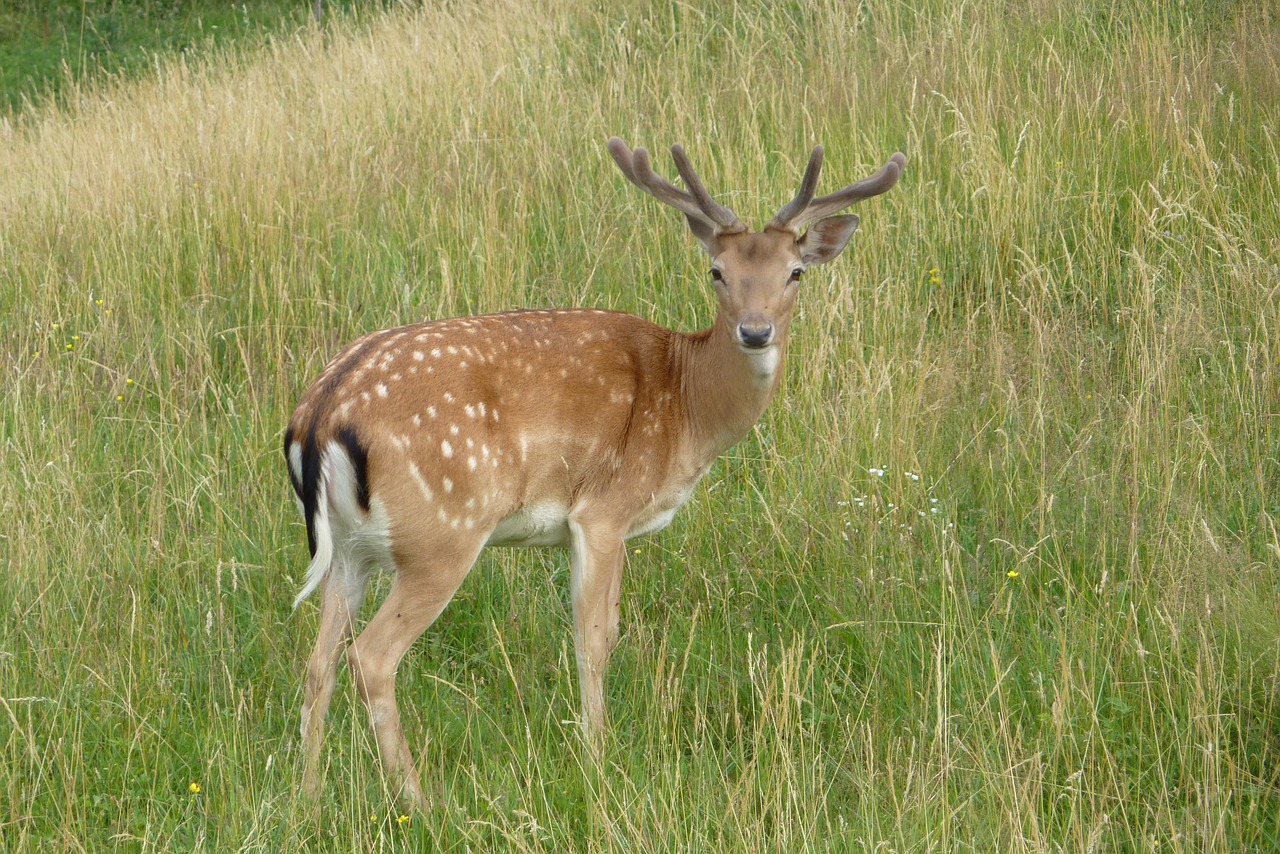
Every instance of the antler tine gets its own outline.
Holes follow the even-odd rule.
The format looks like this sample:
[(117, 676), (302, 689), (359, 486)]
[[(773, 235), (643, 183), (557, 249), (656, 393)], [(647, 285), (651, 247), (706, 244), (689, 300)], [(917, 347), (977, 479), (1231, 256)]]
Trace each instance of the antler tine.
[(661, 201), (679, 210), (689, 218), (721, 233), (744, 230), (746, 226), (742, 224), (734, 212), (714, 201), (697, 176), (680, 146), (673, 146), (673, 156), (681, 176), (689, 187), (688, 191), (679, 188), (653, 171), (648, 150), (637, 147), (633, 152), (619, 137), (611, 137), (607, 146), (611, 155), (623, 173), (639, 187)]
[(607, 146), (610, 153), (622, 172), (638, 187), (663, 202), (685, 214), (714, 228), (717, 224), (703, 210), (692, 195), (667, 181), (652, 170), (649, 154), (645, 148), (636, 148), (633, 152), (619, 137), (611, 137)]
[(891, 156), (890, 161), (875, 174), (835, 192), (815, 199), (801, 212), (790, 220), (789, 227), (797, 230), (805, 225), (828, 216), (857, 202), (886, 192), (896, 184), (906, 164), (906, 157), (900, 152)]
[(787, 227), (792, 219), (799, 215), (808, 207), (814, 196), (823, 160), (824, 148), (819, 144), (813, 150), (799, 189), (793, 200), (781, 209), (775, 217), (772, 224), (781, 227)]
[(691, 194), (682, 190), (653, 171), (649, 154), (645, 148), (639, 148), (634, 151), (633, 167), (637, 180), (643, 188), (660, 200), (686, 214), (714, 225), (713, 221), (708, 217)]
[(632, 151), (620, 137), (613, 136), (607, 141), (607, 149), (624, 175), (635, 184), (639, 185), (634, 172)]
[(675, 143), (670, 150), (678, 172), (702, 211), (708, 217), (722, 230), (731, 230), (740, 225), (740, 220), (733, 211), (715, 201), (702, 183), (681, 146)]

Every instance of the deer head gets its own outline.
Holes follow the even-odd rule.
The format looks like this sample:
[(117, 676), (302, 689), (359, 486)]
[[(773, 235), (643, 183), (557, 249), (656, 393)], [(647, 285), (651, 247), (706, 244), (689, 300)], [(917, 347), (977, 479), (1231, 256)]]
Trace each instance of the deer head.
[(675, 144), (671, 150), (675, 166), (687, 189), (681, 189), (653, 172), (649, 154), (644, 148), (631, 149), (615, 136), (608, 141), (608, 151), (626, 177), (643, 190), (685, 214), (690, 230), (711, 258), (710, 276), (719, 304), (716, 327), (729, 336), (745, 355), (759, 359), (771, 378), (776, 374), (777, 352), (785, 342), (803, 273), (810, 266), (828, 263), (842, 252), (859, 224), (858, 215), (837, 215), (840, 210), (860, 201), (883, 193), (894, 187), (906, 163), (905, 155), (896, 152), (876, 174), (828, 195), (814, 198), (823, 160), (823, 146), (814, 147), (797, 195), (760, 232), (754, 232), (730, 209), (716, 202), (698, 177), (682, 147)]

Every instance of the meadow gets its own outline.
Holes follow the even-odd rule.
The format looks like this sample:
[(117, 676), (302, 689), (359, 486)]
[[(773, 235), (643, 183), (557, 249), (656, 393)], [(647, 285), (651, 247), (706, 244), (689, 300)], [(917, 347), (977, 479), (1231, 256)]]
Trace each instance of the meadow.
[[(175, 53), (198, 53), (214, 45), (253, 49), (268, 34), (295, 28), (310, 12), (289, 0), (247, 0), (238, 4), (207, 0), (10, 0), (0, 7), (0, 110), (23, 110), (110, 77), (131, 77)], [(336, 0), (344, 8), (351, 0)], [(379, 4), (395, 0), (376, 0)]]
[[(1280, 849), (1280, 19), (1274, 4), (885, 0), (728, 4), (646, 0), (438, 3), (286, 29), (248, 50), (211, 44), (0, 117), (0, 847), (6, 850), (1019, 851), (1263, 851)], [(824, 193), (905, 151), (909, 167), (895, 190), (858, 208), (863, 224), (842, 258), (805, 276), (783, 389), (752, 435), (718, 462), (669, 529), (630, 544), (621, 632), (606, 686), (613, 733), (597, 766), (581, 745), (564, 552), (492, 550), (400, 668), (397, 694), (432, 809), (404, 816), (384, 789), (364, 711), (344, 671), (329, 720), (327, 793), (314, 812), (299, 794), (301, 673), (317, 627), (314, 599), (291, 611), (308, 554), (279, 447), (292, 405), (342, 343), (384, 325), (527, 306), (619, 308), (688, 331), (711, 322), (705, 259), (679, 216), (629, 185), (604, 150), (612, 133), (655, 151), (655, 168), (674, 178), (666, 147), (680, 141), (713, 191), (758, 227), (792, 196), (812, 144), (825, 144)]]

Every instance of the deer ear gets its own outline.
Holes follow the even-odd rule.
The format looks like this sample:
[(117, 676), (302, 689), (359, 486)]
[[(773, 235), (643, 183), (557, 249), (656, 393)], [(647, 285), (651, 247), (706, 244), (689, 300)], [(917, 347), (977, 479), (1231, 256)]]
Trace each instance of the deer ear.
[(807, 265), (825, 264), (836, 258), (844, 249), (860, 222), (856, 214), (831, 216), (820, 220), (811, 225), (798, 242), (802, 261)]
[(715, 247), (716, 230), (713, 225), (693, 216), (685, 214), (690, 230), (710, 257), (714, 258), (716, 254)]

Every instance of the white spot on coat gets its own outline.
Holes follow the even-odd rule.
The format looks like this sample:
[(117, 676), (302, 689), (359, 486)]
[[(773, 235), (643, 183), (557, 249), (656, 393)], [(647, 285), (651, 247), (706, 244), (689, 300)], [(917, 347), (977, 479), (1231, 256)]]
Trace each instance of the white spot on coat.
[(414, 462), (410, 461), (409, 466), (409, 470), (411, 475), (417, 484), (424, 498), (429, 502), (434, 499), (434, 494), (426, 482), (417, 466)]

